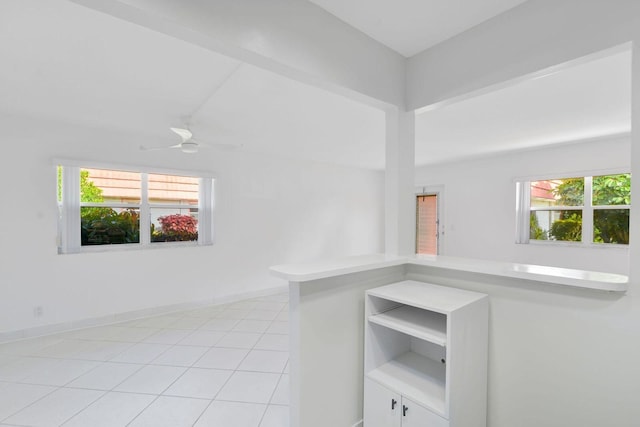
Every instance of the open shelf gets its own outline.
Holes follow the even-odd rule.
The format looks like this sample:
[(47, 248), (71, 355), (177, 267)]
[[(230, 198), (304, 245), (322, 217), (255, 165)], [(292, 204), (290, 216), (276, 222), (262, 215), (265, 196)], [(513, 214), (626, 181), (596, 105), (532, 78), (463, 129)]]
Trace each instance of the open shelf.
[[(444, 427), (485, 427), (486, 414), (488, 327), (488, 295), (430, 283), (406, 280), (366, 290), (365, 297), (364, 409), (364, 425), (386, 427), (416, 425)], [(402, 412), (407, 408), (407, 415), (394, 410), (393, 400), (401, 405)]]
[(392, 390), (401, 394), (441, 416), (446, 417), (445, 410), (445, 365), (413, 352), (407, 352), (398, 357), (367, 373), (367, 377)]
[(446, 333), (446, 315), (425, 310), (416, 307), (403, 305), (382, 313), (371, 315), (368, 318), (369, 322), (377, 324), (435, 344), (445, 348), (447, 340)]

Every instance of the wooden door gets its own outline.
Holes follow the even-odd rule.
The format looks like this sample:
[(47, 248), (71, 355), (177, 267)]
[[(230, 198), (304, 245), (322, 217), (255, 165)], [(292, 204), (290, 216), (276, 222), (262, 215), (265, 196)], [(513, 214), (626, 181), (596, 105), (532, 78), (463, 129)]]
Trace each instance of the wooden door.
[(438, 194), (422, 194), (417, 196), (416, 205), (416, 254), (438, 255), (439, 226), (438, 203)]

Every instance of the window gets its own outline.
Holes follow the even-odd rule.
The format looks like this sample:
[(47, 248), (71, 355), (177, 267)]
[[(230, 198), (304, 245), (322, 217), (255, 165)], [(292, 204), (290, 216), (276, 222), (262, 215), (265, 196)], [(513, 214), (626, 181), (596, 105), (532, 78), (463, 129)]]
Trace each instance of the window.
[(59, 253), (70, 253), (86, 251), (96, 247), (136, 247), (165, 246), (170, 242), (185, 242), (182, 244), (212, 244), (213, 178), (203, 175), (196, 176), (185, 173), (161, 173), (157, 171), (149, 171), (82, 167), (74, 165), (58, 166), (58, 202), (60, 214)]
[(629, 245), (630, 181), (631, 175), (627, 173), (620, 174), (602, 175), (517, 182), (518, 204), (517, 208), (518, 220), (517, 243), (527, 243), (534, 241), (552, 241), (579, 242), (586, 245), (597, 244)]

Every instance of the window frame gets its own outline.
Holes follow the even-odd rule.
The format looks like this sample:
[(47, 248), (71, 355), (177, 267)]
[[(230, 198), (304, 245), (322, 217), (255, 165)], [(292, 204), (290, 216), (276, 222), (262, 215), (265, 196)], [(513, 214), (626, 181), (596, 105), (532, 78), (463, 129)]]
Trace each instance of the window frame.
[[(614, 169), (579, 171), (580, 172), (558, 173), (515, 178), (516, 192), (516, 233), (515, 240), (516, 244), (551, 245), (555, 246), (628, 249), (629, 244), (607, 243), (598, 243), (593, 241), (594, 235), (594, 214), (595, 210), (625, 209), (631, 210), (631, 205), (593, 205), (593, 196), (592, 185), (594, 177), (611, 175), (630, 174), (629, 168), (616, 168)], [(530, 239), (530, 215), (532, 211), (566, 211), (569, 210), (582, 211), (582, 226), (581, 241), (544, 240)], [(531, 207), (531, 182), (569, 178), (584, 178), (584, 189), (583, 206), (573, 206)]]
[[(54, 159), (54, 170), (56, 170), (56, 187), (57, 185), (57, 167), (62, 166), (62, 193), (61, 200), (56, 199), (58, 206), (58, 254), (65, 254), (152, 249), (178, 247), (211, 246), (215, 243), (214, 225), (215, 195), (215, 175), (208, 171), (168, 169), (127, 164), (118, 164), (62, 159)], [(159, 174), (199, 178), (198, 221), (198, 241), (151, 242), (151, 221), (150, 215), (151, 208), (162, 207), (175, 208), (179, 205), (150, 203), (148, 197), (148, 174)], [(81, 229), (80, 207), (139, 208), (140, 232), (140, 243), (113, 244), (82, 246), (80, 233)], [(139, 203), (120, 203), (114, 202), (100, 203), (80, 201), (80, 170), (86, 168), (141, 173), (141, 191)]]

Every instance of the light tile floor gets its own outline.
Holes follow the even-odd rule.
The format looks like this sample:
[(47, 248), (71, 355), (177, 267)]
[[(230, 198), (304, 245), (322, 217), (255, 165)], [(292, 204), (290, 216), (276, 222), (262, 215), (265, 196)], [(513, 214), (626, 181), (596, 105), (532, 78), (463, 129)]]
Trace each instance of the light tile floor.
[(0, 344), (0, 426), (71, 427), (288, 427), (289, 383), (288, 298), (285, 293), (271, 296), (141, 319), (112, 325), (90, 328), (10, 343)]

